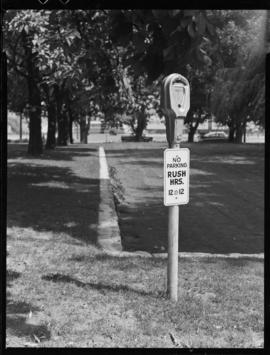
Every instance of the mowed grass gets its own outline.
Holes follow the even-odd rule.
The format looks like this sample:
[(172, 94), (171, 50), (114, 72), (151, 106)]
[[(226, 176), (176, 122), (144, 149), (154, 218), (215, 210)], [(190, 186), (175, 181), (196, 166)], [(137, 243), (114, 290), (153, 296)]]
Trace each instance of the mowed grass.
[[(185, 143), (180, 146), (190, 148), (190, 199), (189, 204), (180, 206), (179, 251), (188, 252), (234, 253), (262, 253), (264, 249), (264, 144), (200, 144), (196, 143), (190, 144)], [(105, 149), (118, 202), (118, 212), (124, 248), (130, 251), (141, 249), (150, 252), (164, 252), (167, 248), (167, 239), (168, 207), (163, 206), (163, 152), (168, 146), (164, 143), (126, 143), (125, 145), (115, 144), (106, 144)]]
[(263, 262), (254, 258), (236, 259), (225, 259), (205, 258), (201, 259), (183, 258), (179, 260), (179, 299), (177, 303), (170, 302), (166, 295), (166, 259), (155, 257), (150, 258), (108, 256), (95, 246), (99, 197), (97, 173), (96, 147), (92, 146), (62, 149), (48, 153), (39, 159), (27, 157), (25, 153), (26, 146), (10, 146), (8, 177), (7, 283), (6, 334), (6, 347), (157, 347), (173, 348), (244, 347), (263, 347)]
[(41, 232), (46, 231), (60, 233), (66, 233), (76, 240), (88, 243), (95, 243), (97, 238), (96, 228), (98, 221), (99, 189), (99, 163), (96, 148), (85, 145), (59, 148), (54, 151), (46, 151), (39, 159), (27, 155), (27, 144), (8, 144), (7, 190), (7, 226), (14, 227), (32, 228)]
[(7, 289), (7, 347), (172, 347), (181, 348), (190, 347), (199, 348), (218, 347), (263, 347), (263, 262), (252, 259), (194, 259), (184, 258), (179, 261), (179, 299), (177, 303), (170, 302), (166, 296), (166, 260), (161, 258), (127, 257), (119, 257), (106, 255), (92, 245), (74, 243), (74, 239), (67, 235), (37, 231), (29, 228), (14, 228), (8, 228)]

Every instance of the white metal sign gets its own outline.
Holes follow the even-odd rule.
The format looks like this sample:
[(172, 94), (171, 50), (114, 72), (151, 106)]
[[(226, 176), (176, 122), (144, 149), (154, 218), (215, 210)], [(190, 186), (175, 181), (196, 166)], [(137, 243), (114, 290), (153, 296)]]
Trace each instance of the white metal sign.
[(166, 149), (164, 152), (164, 205), (168, 206), (186, 204), (189, 202), (189, 184), (190, 162), (190, 152), (188, 148), (177, 148), (175, 149)]

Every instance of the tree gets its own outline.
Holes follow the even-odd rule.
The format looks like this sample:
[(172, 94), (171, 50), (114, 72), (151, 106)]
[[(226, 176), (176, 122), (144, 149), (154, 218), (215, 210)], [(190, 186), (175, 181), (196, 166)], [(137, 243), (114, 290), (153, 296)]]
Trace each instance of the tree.
[[(46, 148), (54, 148), (55, 144), (60, 145), (67, 145), (70, 134), (73, 118), (71, 114), (70, 103), (70, 94), (76, 81), (82, 79), (80, 68), (77, 61), (79, 50), (80, 35), (77, 30), (70, 26), (65, 24), (65, 20), (68, 24), (70, 13), (66, 11), (51, 11), (49, 14), (49, 22), (47, 28), (46, 35), (35, 38), (35, 45), (39, 55), (39, 64), (43, 74), (42, 81), (43, 97), (47, 105), (48, 117), (48, 130)], [(58, 132), (57, 141), (55, 137), (56, 131)]]
[(125, 112), (125, 116), (122, 116), (122, 123), (128, 124), (131, 128), (136, 140), (136, 141), (140, 141), (142, 137), (144, 131), (147, 126), (148, 121), (152, 114), (157, 112), (159, 105), (159, 86), (157, 82), (153, 82), (150, 86), (146, 84), (147, 81), (145, 76), (141, 76), (136, 78), (133, 76), (124, 76), (122, 93), (122, 97), (123, 111)]
[(41, 154), (43, 149), (42, 145), (41, 126), (41, 102), (40, 83), (41, 77), (38, 62), (38, 58), (37, 54), (33, 49), (33, 41), (35, 33), (41, 34), (45, 29), (48, 19), (47, 13), (44, 11), (37, 12), (30, 10), (25, 11), (8, 11), (5, 15), (5, 48), (7, 56), (8, 66), (8, 70), (12, 69), (26, 80), (28, 92), (29, 118), (29, 138), (28, 153), (35, 155), (37, 154)]
[(28, 98), (27, 84), (25, 78), (21, 76), (19, 76), (16, 72), (12, 71), (9, 71), (7, 78), (7, 85), (9, 89), (8, 91), (7, 102), (7, 106), (9, 110), (19, 114), (20, 118), (20, 141), (22, 138), (22, 120), (27, 108)]
[(234, 19), (229, 21), (220, 32), (221, 50), (225, 66), (217, 71), (215, 86), (211, 95), (211, 106), (218, 122), (228, 125), (229, 129), (229, 141), (241, 142), (246, 124), (250, 120), (264, 124), (264, 89), (265, 75), (264, 70), (265, 48), (265, 23), (264, 12), (251, 12), (245, 11), (245, 13), (237, 12)]
[(27, 84), (25, 78), (19, 75), (14, 71), (9, 71), (7, 81), (8, 79), (8, 83), (7, 85), (9, 89), (8, 92), (8, 100), (7, 105), (8, 109), (14, 112), (19, 114), (23, 113), (26, 106), (28, 102), (28, 97)]
[(188, 136), (188, 142), (193, 142), (196, 131), (200, 123), (203, 123), (211, 114), (209, 104), (209, 100), (212, 84), (214, 72), (212, 67), (205, 67), (204, 70), (198, 70), (198, 69), (194, 71), (192, 67), (188, 65), (188, 73), (187, 77), (189, 81), (190, 85), (190, 108), (185, 119), (185, 123), (189, 127)]
[[(34, 108), (35, 112), (30, 107), (30, 128), (29, 153), (37, 154), (42, 152), (40, 108), (41, 99), (46, 102), (48, 117), (48, 130), (46, 148), (54, 148), (55, 144), (66, 145), (70, 130), (70, 101), (69, 97), (75, 83), (82, 80), (83, 76), (79, 59), (82, 53), (80, 47), (80, 33), (73, 27), (65, 24), (65, 20), (70, 19), (70, 12), (64, 11), (39, 11), (25, 10), (27, 11), (9, 12), (6, 21), (6, 45), (10, 66), (20, 74), (28, 77), (28, 83), (32, 89), (27, 91), (29, 91), (29, 101), (34, 100), (35, 104)], [(57, 141), (55, 138), (56, 130), (58, 130), (58, 134)], [(12, 45), (15, 43), (16, 48)]]
[[(136, 78), (148, 77), (144, 82), (145, 88), (155, 80), (160, 84), (162, 76), (174, 72), (179, 72), (189, 79), (191, 86), (191, 107), (186, 122), (189, 126), (189, 140), (191, 141), (198, 126), (206, 117), (206, 102), (208, 95), (215, 65), (211, 58), (218, 47), (214, 46), (216, 39), (214, 27), (209, 20), (206, 10), (118, 10), (111, 13), (111, 38), (113, 42), (125, 48), (123, 56), (123, 66), (134, 70), (129, 75), (131, 82), (136, 82)], [(135, 132), (146, 127), (147, 118), (143, 110), (134, 112), (133, 119), (128, 121), (132, 127), (133, 121), (138, 122), (137, 126), (132, 128)], [(131, 92), (130, 96), (138, 97), (143, 101), (147, 98), (146, 92), (137, 92), (135, 85)], [(213, 67), (210, 76), (208, 67)]]
[(56, 136), (55, 138), (56, 132), (56, 102), (55, 97), (56, 99), (55, 89), (56, 91), (56, 85), (50, 85), (50, 87), (47, 83), (43, 83), (42, 86), (43, 91), (44, 95), (44, 100), (46, 104), (48, 121), (47, 137), (46, 144), (46, 149), (54, 149), (56, 145)]
[(212, 96), (212, 108), (219, 121), (220, 122), (229, 126), (229, 141), (234, 142), (241, 142), (245, 127), (248, 121), (252, 121), (264, 125), (264, 108), (265, 86), (264, 63), (264, 57), (253, 58), (247, 67), (243, 68), (236, 68), (220, 70), (217, 76), (215, 90)]
[[(35, 78), (27, 81), (37, 90), (29, 89), (29, 97), (35, 93), (32, 99), (36, 111), (31, 115), (29, 151), (31, 151), (33, 137), (37, 137), (34, 151), (40, 151), (41, 134), (36, 132), (40, 130), (40, 102), (45, 100), (48, 117), (48, 130), (46, 148), (53, 148), (55, 144), (66, 145), (71, 138), (72, 124), (78, 114), (85, 136), (94, 108), (98, 107), (107, 122), (117, 124), (122, 113), (131, 113), (130, 123), (138, 139), (146, 126), (149, 108), (153, 109), (157, 101), (157, 84), (163, 75), (173, 71), (178, 71), (185, 75), (188, 74), (187, 63), (195, 70), (212, 63), (207, 51), (212, 47), (206, 44), (214, 40), (214, 27), (208, 20), (206, 11), (202, 10), (113, 10), (39, 11), (28, 10), (9, 13), (6, 22), (6, 46), (9, 52), (10, 66), (24, 75)], [(122, 73), (126, 79), (125, 83), (119, 75), (119, 69), (122, 65)], [(15, 51), (10, 48), (15, 43)], [(57, 140), (54, 138), (58, 130)]]
[(75, 112), (79, 117), (79, 121), (81, 128), (81, 141), (87, 143), (88, 132), (90, 127), (90, 123), (92, 115), (97, 115), (100, 109), (107, 120), (109, 112), (113, 112), (112, 107), (108, 107), (108, 102), (112, 103), (112, 97), (116, 92), (117, 89), (113, 78), (114, 62), (114, 50), (109, 40), (109, 36), (106, 25), (108, 18), (104, 12), (100, 10), (77, 10), (69, 13), (69, 26), (80, 35), (80, 41), (77, 45), (73, 54), (73, 66), (76, 65), (80, 74), (74, 82), (72, 87), (76, 93), (71, 94), (70, 107), (70, 112)]

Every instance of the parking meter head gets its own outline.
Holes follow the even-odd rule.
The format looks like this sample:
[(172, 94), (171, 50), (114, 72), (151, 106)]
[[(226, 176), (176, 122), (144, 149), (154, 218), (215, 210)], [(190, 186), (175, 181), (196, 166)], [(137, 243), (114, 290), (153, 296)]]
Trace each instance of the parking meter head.
[(175, 73), (169, 75), (165, 77), (162, 83), (161, 94), (161, 108), (165, 116), (171, 109), (175, 113), (176, 117), (185, 117), (190, 107), (190, 89), (189, 84), (187, 79), (179, 74)]
[(166, 134), (169, 145), (171, 147), (174, 140), (175, 134), (178, 134), (182, 132), (175, 132), (175, 120), (180, 118), (184, 119), (190, 107), (190, 89), (188, 81), (186, 78), (179, 74), (174, 73), (169, 75), (163, 79), (161, 90), (161, 98), (160, 103), (161, 109), (165, 117), (166, 121)]

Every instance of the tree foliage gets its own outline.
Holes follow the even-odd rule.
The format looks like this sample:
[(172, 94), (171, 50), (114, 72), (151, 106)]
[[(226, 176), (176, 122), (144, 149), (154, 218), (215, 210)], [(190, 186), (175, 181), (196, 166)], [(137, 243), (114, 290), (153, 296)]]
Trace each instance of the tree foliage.
[[(215, 87), (213, 89), (211, 97), (211, 107), (216, 116), (218, 122), (228, 125), (230, 130), (229, 140), (234, 141), (241, 142), (246, 123), (251, 120), (263, 126), (265, 122), (264, 113), (265, 81), (265, 37), (266, 13), (262, 11), (252, 12), (246, 10), (245, 12), (235, 11), (233, 19), (229, 20), (226, 26), (219, 30), (221, 52), (223, 59), (223, 67), (217, 70)], [(230, 16), (231, 12), (227, 14)]]
[(5, 46), (8, 63), (8, 69), (13, 71), (25, 78), (27, 85), (28, 93), (29, 123), (30, 133), (28, 151), (31, 154), (38, 154), (42, 153), (41, 120), (41, 98), (40, 87), (41, 75), (39, 65), (38, 55), (34, 48), (33, 41), (36, 34), (41, 35), (46, 29), (48, 22), (48, 13), (45, 11), (36, 12), (32, 10), (28, 10), (26, 11), (11, 11), (6, 13), (5, 30)]
[[(135, 135), (139, 139), (152, 112), (157, 112), (159, 97), (159, 85), (163, 76), (176, 71), (187, 77), (191, 86), (191, 108), (186, 121), (192, 134), (209, 113), (209, 93), (211, 92), (212, 109), (218, 120), (225, 124), (232, 122), (252, 120), (263, 123), (264, 111), (264, 82), (263, 55), (253, 44), (262, 43), (261, 32), (261, 12), (222, 10), (169, 10), (163, 9), (103, 10), (93, 9), (91, 10), (14, 10), (6, 12), (4, 20), (4, 44), (7, 55), (9, 78), (18, 78), (17, 83), (10, 86), (9, 101), (14, 108), (26, 102), (29, 106), (30, 128), (29, 153), (38, 154), (42, 152), (41, 126), (41, 103), (45, 102), (48, 120), (47, 148), (54, 148), (55, 144), (65, 145), (72, 141), (72, 122), (80, 122), (82, 135), (87, 138), (91, 117), (101, 115), (106, 123), (114, 126), (125, 122), (131, 126)], [(23, 92), (16, 97), (16, 91)]]
[(204, 49), (204, 42), (214, 38), (215, 33), (213, 25), (208, 20), (206, 11), (202, 10), (148, 10), (114, 10), (111, 14), (112, 33), (111, 36), (113, 42), (127, 48), (126, 61), (133, 66), (136, 74), (139, 75), (146, 72), (150, 80), (155, 80), (161, 75), (168, 74), (172, 72), (180, 72), (185, 75), (187, 64), (197, 67), (211, 61)]
[(8, 74), (7, 83), (8, 89), (7, 106), (9, 110), (14, 112), (17, 113), (23, 113), (25, 110), (27, 106), (28, 100), (28, 93), (27, 84), (25, 78), (21, 76), (15, 71), (9, 71)]

